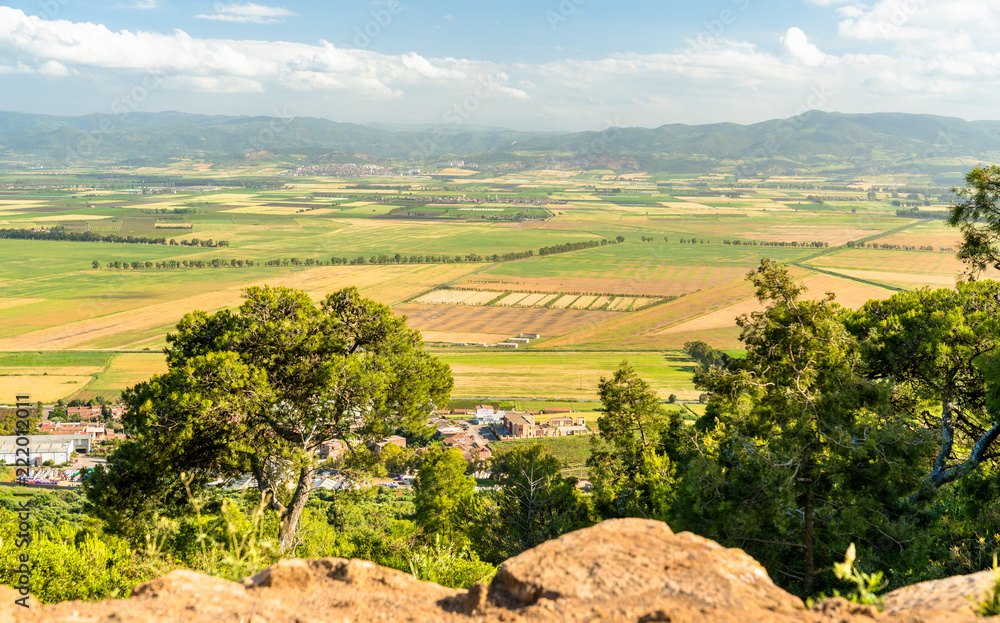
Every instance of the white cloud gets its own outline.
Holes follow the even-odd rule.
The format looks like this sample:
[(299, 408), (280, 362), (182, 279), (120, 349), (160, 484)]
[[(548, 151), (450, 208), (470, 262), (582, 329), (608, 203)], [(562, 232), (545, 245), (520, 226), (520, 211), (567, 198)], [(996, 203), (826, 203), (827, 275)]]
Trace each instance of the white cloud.
[[(652, 54), (625, 53), (592, 59), (565, 59), (539, 63), (501, 63), (472, 59), (426, 57), (415, 52), (393, 55), (339, 47), (325, 41), (312, 44), (272, 41), (196, 38), (182, 31), (163, 33), (109, 29), (99, 24), (44, 19), (0, 5), (0, 73), (25, 82), (44, 76), (47, 90), (62, 84), (78, 106), (83, 97), (100, 111), (150, 75), (156, 77), (157, 91), (143, 104), (153, 109), (177, 108), (198, 112), (259, 114), (284, 101), (294, 102), (298, 113), (355, 121), (388, 120), (417, 123), (449, 123), (457, 106), (464, 123), (544, 129), (576, 129), (606, 126), (608, 118), (623, 126), (654, 126), (675, 122), (752, 121), (795, 115), (811, 108), (849, 112), (894, 111), (931, 113), (978, 118), (997, 116), (986, 93), (1000, 92), (1000, 43), (980, 35), (987, 26), (954, 17), (942, 27), (953, 30), (947, 46), (909, 38), (941, 15), (936, 0), (924, 0), (926, 13), (914, 14), (893, 40), (875, 52), (826, 53), (813, 43), (801, 28), (791, 27), (772, 48), (717, 37), (696, 46), (681, 43), (675, 51)], [(855, 39), (876, 23), (884, 2), (842, 15), (841, 26)]]
[(215, 14), (206, 14), (196, 15), (197, 18), (210, 20), (243, 23), (268, 24), (284, 22), (287, 17), (295, 16), (293, 12), (281, 7), (272, 7), (251, 3), (233, 4), (215, 4)]
[(781, 41), (785, 51), (791, 58), (809, 67), (815, 67), (821, 65), (826, 59), (826, 55), (822, 52), (813, 44), (809, 42), (804, 31), (797, 27), (793, 27), (788, 29)]

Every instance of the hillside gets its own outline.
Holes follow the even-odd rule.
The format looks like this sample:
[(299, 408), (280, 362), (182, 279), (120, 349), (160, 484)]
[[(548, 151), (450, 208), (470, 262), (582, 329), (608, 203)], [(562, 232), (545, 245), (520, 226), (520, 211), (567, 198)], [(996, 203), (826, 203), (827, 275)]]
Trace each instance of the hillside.
[(657, 128), (609, 128), (601, 131), (568, 133), (521, 132), (499, 128), (471, 126), (407, 126), (340, 123), (321, 118), (233, 117), (166, 112), (119, 115), (95, 114), (71, 118), (0, 111), (0, 159), (27, 164), (91, 163), (151, 166), (182, 157), (217, 162), (245, 159), (247, 154), (289, 164), (352, 162), (366, 159), (399, 160), (425, 166), (454, 156), (485, 166), (519, 162), (527, 166), (544, 166), (680, 172), (724, 171), (739, 174), (813, 172), (901, 172), (918, 165), (923, 172), (952, 172), (978, 162), (1000, 160), (997, 121), (968, 121), (951, 117), (895, 113), (847, 114), (812, 111), (796, 117), (753, 124), (664, 125)]

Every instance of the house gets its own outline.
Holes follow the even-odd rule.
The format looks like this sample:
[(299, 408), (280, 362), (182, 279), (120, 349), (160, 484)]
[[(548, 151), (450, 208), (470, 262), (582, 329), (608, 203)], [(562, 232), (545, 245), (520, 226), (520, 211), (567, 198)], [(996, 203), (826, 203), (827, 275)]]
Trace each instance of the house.
[(496, 425), (501, 424), (502, 420), (503, 412), (495, 411), (492, 405), (479, 405), (476, 409), (476, 424), (481, 425)]
[(347, 447), (344, 441), (338, 440), (329, 440), (320, 444), (317, 452), (321, 460), (333, 459), (335, 460), (341, 457), (346, 451)]
[(89, 437), (94, 442), (103, 441), (117, 437), (111, 429), (103, 425), (84, 422), (74, 422), (70, 423), (52, 422), (45, 420), (39, 424), (38, 429), (40, 433), (46, 433), (50, 435), (72, 436), (85, 435)]
[(535, 416), (524, 412), (507, 412), (503, 417), (503, 425), (510, 437), (519, 438), (534, 438), (537, 434), (537, 427), (535, 421)]
[(501, 411), (495, 412), (489, 415), (485, 415), (481, 416), (477, 415), (476, 420), (476, 425), (494, 426), (502, 424), (503, 417), (506, 412)]
[(547, 425), (553, 427), (576, 427), (585, 426), (585, 418), (581, 416), (574, 417), (570, 416), (557, 416), (549, 419)]
[(112, 419), (120, 419), (123, 414), (127, 411), (126, 407), (114, 405), (97, 405), (93, 406), (66, 407), (66, 411), (68, 416), (76, 416), (83, 420), (89, 421), (98, 419), (102, 414), (102, 410), (106, 408), (109, 414)]
[(446, 439), (443, 443), (444, 447), (452, 449), (457, 449), (462, 453), (463, 459), (469, 462), (476, 460), (481, 460), (491, 458), (492, 454), (487, 445), (477, 441), (476, 437), (468, 434), (454, 436)]
[(386, 445), (395, 445), (402, 448), (406, 448), (407, 444), (406, 438), (398, 435), (393, 435), (380, 442), (374, 443), (374, 448), (375, 452), (381, 452)]

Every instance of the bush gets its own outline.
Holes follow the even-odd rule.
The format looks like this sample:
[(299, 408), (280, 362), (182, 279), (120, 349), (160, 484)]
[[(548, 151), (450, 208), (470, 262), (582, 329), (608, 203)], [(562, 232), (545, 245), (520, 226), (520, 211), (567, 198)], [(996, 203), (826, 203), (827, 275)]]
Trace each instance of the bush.
[(496, 572), (497, 568), (486, 562), (480, 561), (475, 553), (470, 550), (442, 540), (439, 535), (435, 535), (433, 543), (422, 546), (410, 555), (408, 561), (411, 574), (418, 579), (433, 582), (453, 588), (467, 588), (477, 583), (488, 583)]

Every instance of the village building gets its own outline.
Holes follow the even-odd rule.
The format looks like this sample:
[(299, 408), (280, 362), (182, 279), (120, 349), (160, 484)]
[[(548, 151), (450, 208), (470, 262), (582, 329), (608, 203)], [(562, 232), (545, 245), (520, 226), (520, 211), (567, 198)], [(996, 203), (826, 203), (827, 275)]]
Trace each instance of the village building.
[[(50, 460), (58, 464), (69, 463), (73, 452), (87, 452), (90, 448), (90, 438), (86, 436), (68, 435), (30, 435), (25, 437), (13, 436), (0, 436), (0, 459), (7, 465), (16, 465), (19, 460), (26, 460), (30, 466), (39, 466)], [(19, 444), (18, 441), (27, 438), (28, 444)]]

